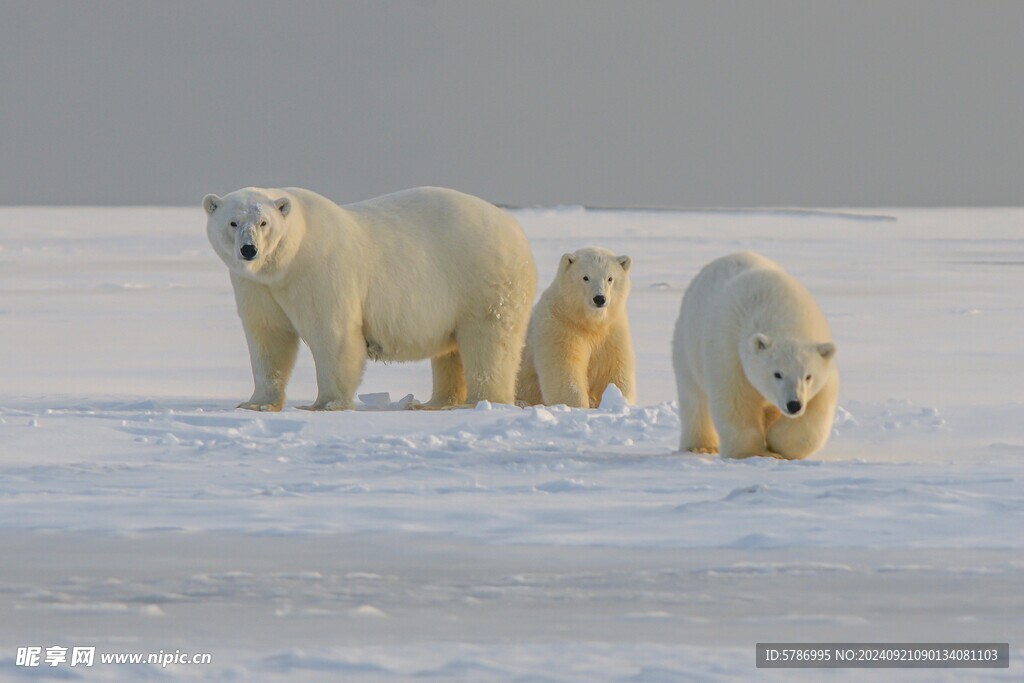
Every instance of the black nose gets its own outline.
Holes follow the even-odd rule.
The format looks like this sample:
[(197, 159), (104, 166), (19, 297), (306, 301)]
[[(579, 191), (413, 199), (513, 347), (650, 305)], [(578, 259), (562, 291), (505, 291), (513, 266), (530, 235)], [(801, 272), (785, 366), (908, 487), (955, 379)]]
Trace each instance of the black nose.
[(594, 304), (598, 307), (603, 307), (606, 302), (606, 298), (602, 295), (596, 295), (593, 299)]
[(255, 258), (257, 254), (257, 249), (254, 245), (250, 244), (246, 244), (241, 247), (240, 252), (243, 258), (247, 260), (251, 260)]
[(787, 401), (786, 407), (790, 414), (795, 414), (800, 411), (802, 406), (800, 401)]

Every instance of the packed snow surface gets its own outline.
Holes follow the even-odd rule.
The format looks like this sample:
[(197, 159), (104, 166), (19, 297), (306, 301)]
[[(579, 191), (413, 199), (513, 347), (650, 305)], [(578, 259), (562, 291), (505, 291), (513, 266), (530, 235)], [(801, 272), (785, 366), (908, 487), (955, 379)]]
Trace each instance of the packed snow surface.
[[(872, 680), (1020, 680), (1024, 649), (1024, 210), (628, 211), (567, 208), (515, 210), (531, 241), (544, 289), (562, 253), (596, 244), (633, 257), (630, 316), (638, 358), (638, 405), (629, 407), (611, 386), (597, 410), (481, 404), (472, 409), (430, 412), (406, 409), (431, 394), (428, 363), (368, 365), (356, 412), (310, 413), (295, 409), (316, 396), (311, 357), (303, 349), (281, 414), (257, 414), (233, 409), (252, 392), (248, 357), (225, 269), (207, 245), (201, 209), (18, 208), (0, 214), (0, 679), (42, 675), (107, 680), (160, 677), (231, 680), (645, 681), (718, 680), (864, 680), (863, 671), (755, 670), (756, 641), (1009, 641), (1013, 659), (1010, 670), (872, 670)], [(823, 451), (806, 462), (731, 461), (674, 452), (679, 436), (669, 345), (683, 290), (701, 266), (717, 256), (749, 248), (774, 259), (809, 287), (832, 324), (843, 385), (833, 436)], [(100, 653), (209, 652), (210, 665), (104, 665), (29, 669), (15, 665), (18, 646), (95, 646)]]

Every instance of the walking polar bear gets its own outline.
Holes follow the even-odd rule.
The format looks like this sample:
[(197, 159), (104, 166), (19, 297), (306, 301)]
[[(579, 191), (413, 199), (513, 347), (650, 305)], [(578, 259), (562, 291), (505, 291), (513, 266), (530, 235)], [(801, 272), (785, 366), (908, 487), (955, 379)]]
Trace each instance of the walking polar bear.
[(635, 401), (635, 362), (626, 308), (630, 285), (629, 273), (631, 259), (601, 248), (587, 248), (562, 256), (555, 279), (537, 303), (530, 321), (526, 345), (517, 382), (517, 399), (528, 404), (563, 404), (573, 407), (597, 407), (604, 391), (610, 383), (615, 383), (630, 404)]
[(673, 340), (673, 362), (677, 380), (682, 431), (680, 451), (721, 452), (722, 457), (741, 458), (758, 455), (789, 459), (804, 459), (822, 448), (831, 431), (839, 388), (839, 376), (834, 361), (836, 349), (824, 315), (804, 286), (771, 261), (750, 251), (719, 258), (703, 268), (685, 292)]
[(501, 403), (514, 403), (515, 380), (536, 286), (536, 270), (525, 236), (513, 216), (480, 199), (451, 190), (420, 187), (341, 207), (316, 193), (298, 188), (272, 189), (246, 188), (221, 197), (212, 194), (204, 197), (209, 241), (229, 269), (239, 314), (248, 342), (255, 387), (252, 397), (238, 407), (255, 410), (280, 411), (301, 338), (309, 347), (315, 361), (318, 395), (310, 410), (351, 409), (367, 358), (391, 362), (431, 358), (434, 388), (429, 406), (443, 407), (486, 400)]

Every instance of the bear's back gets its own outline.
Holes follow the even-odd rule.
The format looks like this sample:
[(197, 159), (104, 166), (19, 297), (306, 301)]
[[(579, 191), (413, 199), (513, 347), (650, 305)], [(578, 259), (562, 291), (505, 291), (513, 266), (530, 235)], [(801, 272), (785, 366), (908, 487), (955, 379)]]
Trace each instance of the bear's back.
[(369, 230), (394, 232), (403, 238), (413, 240), (428, 240), (434, 244), (458, 245), (460, 241), (468, 239), (490, 241), (495, 238), (523, 236), (518, 224), (510, 214), (479, 198), (450, 189), (434, 187), (417, 187), (342, 206), (362, 223)]
[(749, 284), (751, 274), (770, 274), (781, 269), (773, 262), (753, 252), (740, 252), (715, 259), (703, 267), (687, 288), (683, 299), (677, 334), (686, 334), (701, 340), (700, 346), (705, 338), (720, 338), (730, 331), (724, 328), (734, 328), (741, 310), (745, 308), (752, 290)]
[(697, 353), (702, 355), (727, 349), (730, 356), (742, 338), (758, 332), (781, 338), (803, 338), (819, 342), (831, 341), (831, 333), (823, 314), (815, 301), (803, 284), (787, 273), (774, 261), (753, 252), (742, 252), (718, 258), (704, 267), (694, 279), (685, 293), (675, 332), (675, 342), (689, 341), (681, 346), (687, 348), (687, 354)]
[(773, 262), (764, 259), (768, 267), (754, 267), (739, 273), (726, 283), (731, 306), (736, 309), (735, 317), (743, 323), (740, 328), (745, 333), (759, 332), (778, 338), (795, 338), (818, 342), (831, 341), (831, 333), (824, 316), (814, 298), (802, 283)]

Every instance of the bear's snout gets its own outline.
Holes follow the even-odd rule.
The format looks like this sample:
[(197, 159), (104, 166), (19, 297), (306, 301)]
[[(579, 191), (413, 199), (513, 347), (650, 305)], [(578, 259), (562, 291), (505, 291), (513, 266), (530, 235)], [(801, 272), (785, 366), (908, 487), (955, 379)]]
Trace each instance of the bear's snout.
[(256, 257), (257, 253), (257, 249), (255, 245), (251, 244), (244, 244), (240, 249), (240, 253), (242, 257), (246, 260), (252, 260)]
[(607, 300), (605, 296), (601, 295), (597, 295), (593, 297), (593, 301), (594, 305), (600, 308), (601, 307), (605, 306)]
[(800, 401), (791, 400), (787, 402), (786, 407), (788, 411), (791, 415), (795, 415), (801, 410), (802, 406)]

